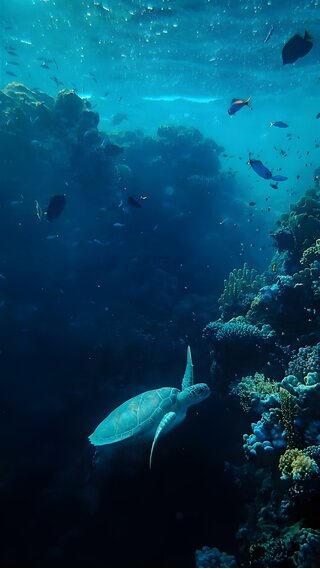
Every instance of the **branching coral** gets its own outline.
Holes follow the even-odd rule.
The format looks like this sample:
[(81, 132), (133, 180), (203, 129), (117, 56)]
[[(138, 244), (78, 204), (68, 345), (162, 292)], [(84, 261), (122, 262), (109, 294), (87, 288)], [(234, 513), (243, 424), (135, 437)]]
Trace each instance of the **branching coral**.
[(300, 263), (305, 266), (309, 266), (315, 261), (319, 261), (320, 259), (320, 239), (317, 239), (314, 245), (304, 250), (301, 259), (300, 258)]
[(195, 556), (196, 558), (196, 568), (231, 568), (238, 567), (237, 561), (234, 556), (221, 551), (216, 548), (209, 548), (208, 546), (204, 546), (201, 550), (196, 550)]
[(281, 421), (286, 431), (286, 438), (288, 447), (291, 448), (295, 445), (296, 439), (296, 433), (294, 425), (294, 420), (297, 414), (296, 403), (295, 397), (288, 391), (281, 386), (279, 390), (280, 397), (281, 417)]
[(259, 404), (259, 409), (261, 409), (261, 401), (265, 402), (271, 400), (270, 407), (274, 404), (275, 400), (274, 396), (278, 394), (279, 390), (278, 386), (276, 382), (265, 377), (264, 374), (259, 373), (255, 373), (254, 376), (243, 377), (241, 381), (236, 385), (232, 391), (239, 397), (241, 407), (246, 411), (249, 411), (253, 406), (257, 412), (256, 404), (258, 400)]
[(303, 382), (306, 375), (311, 372), (317, 372), (320, 368), (320, 342), (314, 346), (307, 346), (299, 348), (298, 352), (293, 356), (288, 365), (288, 375), (293, 375), (299, 379), (299, 381)]
[(224, 282), (224, 290), (218, 301), (220, 311), (223, 318), (228, 319), (234, 316), (240, 316), (245, 314), (249, 307), (252, 300), (261, 287), (265, 286), (265, 278), (263, 275), (259, 275), (255, 269), (249, 269), (247, 263), (244, 263), (243, 268), (235, 269), (231, 271), (228, 278)]
[(319, 473), (319, 469), (315, 459), (311, 457), (304, 451), (296, 448), (288, 449), (284, 453), (280, 458), (279, 463), (279, 467), (282, 479), (291, 479), (294, 481), (303, 481), (310, 478)]

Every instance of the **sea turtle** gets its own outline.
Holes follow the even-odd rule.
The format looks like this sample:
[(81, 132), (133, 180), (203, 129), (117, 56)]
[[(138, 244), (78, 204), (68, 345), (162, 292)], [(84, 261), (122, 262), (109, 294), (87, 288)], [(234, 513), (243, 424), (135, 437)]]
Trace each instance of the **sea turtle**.
[(154, 447), (161, 433), (167, 432), (183, 421), (189, 407), (207, 398), (211, 392), (207, 384), (203, 383), (194, 384), (193, 362), (189, 345), (187, 351), (187, 362), (185, 371), (182, 381), (182, 390), (170, 387), (164, 387), (144, 392), (126, 401), (109, 414), (97, 427), (89, 439), (94, 446), (100, 446), (115, 443), (128, 438), (135, 438), (150, 434), (153, 439), (150, 455), (149, 465), (151, 469)]

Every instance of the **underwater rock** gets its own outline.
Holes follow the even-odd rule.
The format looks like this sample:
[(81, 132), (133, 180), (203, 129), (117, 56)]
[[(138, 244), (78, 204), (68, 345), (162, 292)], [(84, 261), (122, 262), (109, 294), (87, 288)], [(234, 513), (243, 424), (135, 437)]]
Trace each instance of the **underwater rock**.
[(293, 251), (294, 249), (294, 236), (292, 232), (290, 230), (286, 229), (280, 229), (270, 234), (274, 239), (279, 252), (288, 251)]
[(55, 101), (54, 108), (54, 114), (68, 123), (74, 124), (80, 120), (81, 114), (84, 109), (84, 102), (74, 91), (65, 89), (58, 93)]

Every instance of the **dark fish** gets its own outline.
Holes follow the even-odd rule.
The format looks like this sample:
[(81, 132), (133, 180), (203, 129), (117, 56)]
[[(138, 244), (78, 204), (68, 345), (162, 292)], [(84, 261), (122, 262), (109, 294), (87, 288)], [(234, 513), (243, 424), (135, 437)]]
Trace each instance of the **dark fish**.
[(265, 179), (271, 179), (275, 181), (284, 181), (288, 179), (287, 177), (279, 175), (273, 176), (270, 170), (266, 167), (263, 164), (260, 160), (249, 159), (247, 163), (248, 163), (259, 176)]
[(9, 70), (6, 70), (6, 74), (10, 76), (17, 77), (17, 74)]
[(58, 89), (60, 85), (61, 86), (64, 84), (61, 81), (60, 82), (56, 76), (51, 76), (50, 78), (56, 85)]
[(41, 68), (48, 69), (50, 69), (50, 67), (44, 62), (41, 63)]
[(6, 65), (11, 65), (18, 66), (20, 65), (19, 62), (15, 61), (8, 61), (7, 60)]
[(115, 144), (113, 144), (109, 143), (111, 144), (106, 144), (104, 147), (104, 151), (107, 156), (116, 156), (122, 153), (123, 152), (123, 148)]
[(89, 74), (91, 77), (95, 82), (96, 83), (98, 83), (97, 79), (94, 73), (93, 72), (89, 72)]
[(264, 41), (264, 43), (267, 43), (271, 37), (272, 34), (274, 30), (274, 28), (272, 25)]
[(129, 205), (135, 208), (140, 208), (142, 207), (140, 203), (135, 199), (133, 197), (129, 196), (127, 201)]
[(300, 34), (296, 34), (284, 45), (282, 52), (282, 56), (283, 64), (293, 63), (299, 59), (307, 55), (313, 46), (311, 37), (306, 30), (303, 38)]
[(53, 64), (53, 63), (55, 64), (57, 69), (58, 69), (58, 67), (57, 63), (55, 59), (47, 58), (43, 56), (38, 56), (36, 59), (47, 65)]
[(255, 206), (256, 204), (256, 202), (252, 201), (250, 203), (249, 201), (249, 206)]
[(286, 181), (288, 178), (288, 177), (280, 175), (275, 175), (274, 177), (273, 175), (271, 179), (278, 182), (282, 181)]
[(56, 195), (51, 198), (48, 206), (46, 212), (45, 210), (44, 214), (49, 222), (51, 222), (58, 218), (61, 214), (65, 207), (66, 203), (66, 196), (64, 195)]
[(244, 100), (233, 98), (231, 102), (231, 106), (229, 107), (228, 112), (229, 115), (233, 115), (241, 109), (242, 107), (247, 106), (251, 109), (253, 109), (252, 108), (249, 103), (251, 97), (247, 98), (249, 99)]
[(278, 189), (278, 185), (276, 184), (272, 184), (271, 182), (270, 186), (274, 189)]
[(274, 126), (280, 128), (288, 128), (288, 124), (285, 123), (281, 121), (270, 122), (270, 127)]
[(320, 117), (320, 112), (316, 115), (316, 119), (319, 119)]
[(118, 113), (114, 115), (113, 115), (111, 119), (111, 125), (115, 126), (119, 124), (125, 120), (128, 120), (127, 114), (123, 113)]

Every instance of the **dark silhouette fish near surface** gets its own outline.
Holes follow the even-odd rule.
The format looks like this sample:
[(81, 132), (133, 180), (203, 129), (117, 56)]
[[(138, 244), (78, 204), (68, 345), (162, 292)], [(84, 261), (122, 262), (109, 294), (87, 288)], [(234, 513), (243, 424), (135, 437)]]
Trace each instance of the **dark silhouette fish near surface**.
[(312, 39), (309, 33), (306, 30), (303, 38), (300, 34), (295, 34), (285, 45), (282, 50), (282, 60), (284, 65), (287, 64), (296, 62), (300, 58), (305, 57), (311, 50), (313, 46)]
[(311, 568), (320, 566), (320, 85), (320, 0), (77, 0), (0, 0), (0, 318), (1, 420), (0, 439), (1, 567), (112, 568)]

